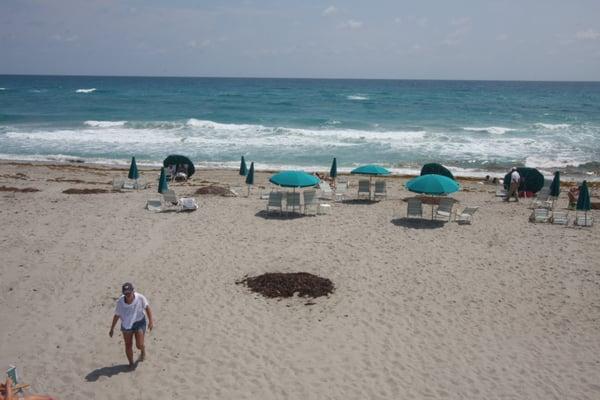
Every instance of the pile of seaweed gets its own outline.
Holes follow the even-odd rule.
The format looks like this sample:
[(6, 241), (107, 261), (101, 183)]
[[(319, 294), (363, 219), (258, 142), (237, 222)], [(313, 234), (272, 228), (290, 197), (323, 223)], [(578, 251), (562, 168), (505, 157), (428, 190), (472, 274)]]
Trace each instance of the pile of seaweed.
[(247, 277), (236, 283), (241, 284), (245, 284), (253, 291), (270, 298), (281, 297), (291, 297), (296, 293), (301, 297), (315, 297), (325, 296), (333, 292), (334, 286), (331, 280), (308, 273), (304, 272), (299, 272), (295, 273), (267, 273), (253, 277)]

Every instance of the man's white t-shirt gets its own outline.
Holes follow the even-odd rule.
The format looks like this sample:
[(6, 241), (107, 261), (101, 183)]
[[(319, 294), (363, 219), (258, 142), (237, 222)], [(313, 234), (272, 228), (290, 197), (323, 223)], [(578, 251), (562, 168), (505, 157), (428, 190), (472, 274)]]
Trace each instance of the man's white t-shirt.
[(517, 171), (513, 171), (511, 174), (511, 183), (518, 183), (520, 180), (520, 175)]
[(141, 294), (134, 292), (134, 299), (130, 305), (125, 302), (125, 296), (123, 295), (118, 299), (115, 311), (115, 315), (119, 316), (122, 321), (122, 325), (124, 329), (130, 329), (135, 322), (139, 321), (145, 317), (144, 311), (149, 304), (146, 298)]

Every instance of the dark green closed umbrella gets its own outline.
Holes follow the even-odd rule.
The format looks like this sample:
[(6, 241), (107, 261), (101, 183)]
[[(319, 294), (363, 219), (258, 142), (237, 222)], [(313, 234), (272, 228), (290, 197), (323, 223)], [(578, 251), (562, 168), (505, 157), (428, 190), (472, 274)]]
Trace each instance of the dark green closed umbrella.
[(586, 183), (585, 179), (580, 187), (578, 198), (576, 206), (576, 210), (583, 211), (589, 211), (591, 208), (591, 204), (588, 186), (587, 185), (587, 181)]
[(158, 193), (162, 193), (161, 194), (167, 191), (168, 189), (168, 185), (166, 177), (165, 168), (163, 167), (161, 167), (161, 171), (159, 181), (158, 189)]
[(128, 177), (129, 179), (136, 180), (139, 178), (139, 174), (138, 169), (136, 163), (135, 156), (133, 156), (131, 162), (129, 170)]
[(337, 177), (337, 161), (335, 157), (334, 156), (333, 161), (330, 170), (330, 177), (334, 179)]
[(552, 198), (552, 207), (553, 209), (554, 201), (559, 197), (560, 191), (560, 172), (556, 171), (554, 175), (554, 177), (550, 186), (550, 192), (549, 194)]
[(246, 177), (246, 181), (245, 181), (248, 186), (248, 197), (250, 193), (251, 184), (252, 186), (254, 183), (254, 162), (252, 162), (249, 170)]
[(239, 175), (244, 176), (248, 173), (248, 171), (245, 160), (244, 156), (241, 156), (241, 160), (239, 172)]

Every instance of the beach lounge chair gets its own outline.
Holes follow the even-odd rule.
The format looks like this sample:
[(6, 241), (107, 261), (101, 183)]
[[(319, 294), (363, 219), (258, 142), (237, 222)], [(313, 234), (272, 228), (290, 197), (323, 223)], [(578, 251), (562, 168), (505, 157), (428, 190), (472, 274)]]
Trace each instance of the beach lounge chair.
[(550, 186), (544, 186), (536, 195), (532, 200), (531, 205), (530, 203), (530, 208), (545, 208), (552, 209), (552, 200), (550, 197)]
[(359, 184), (358, 189), (357, 196), (359, 199), (362, 195), (366, 195), (370, 200), (370, 181), (368, 180), (359, 180)]
[(267, 203), (266, 209), (267, 213), (273, 210), (274, 209), (278, 209), (278, 212), (281, 213), (283, 212), (283, 208), (282, 204), (283, 198), (283, 193), (278, 191), (273, 191), (269, 193), (269, 197)]
[(125, 180), (125, 178), (121, 177), (114, 177), (112, 183), (113, 190), (121, 190), (123, 187)]
[(455, 221), (460, 224), (471, 224), (473, 216), (478, 209), (480, 207), (474, 206), (472, 207), (466, 206), (461, 212), (456, 214)]
[(507, 197), (507, 192), (502, 184), (498, 185), (497, 184), (495, 196), (498, 197), (503, 197), (503, 198)]
[(196, 199), (192, 197), (184, 197), (179, 199), (179, 202), (181, 206), (182, 211), (193, 211), (197, 210), (199, 206), (198, 205)]
[(336, 182), (335, 197), (335, 201), (340, 201), (344, 200), (348, 188), (348, 184), (346, 181)]
[(319, 183), (319, 187), (321, 191), (321, 196), (319, 197), (326, 199), (330, 199), (330, 201), (333, 197), (333, 192), (328, 182), (322, 181)]
[(180, 203), (179, 199), (176, 194), (175, 191), (170, 189), (163, 193), (163, 196), (164, 206), (168, 208), (179, 208), (181, 204)]
[(422, 218), (423, 216), (422, 201), (419, 199), (411, 198), (413, 199), (408, 199), (407, 210), (407, 218)]
[(319, 206), (316, 190), (308, 190), (303, 192), (304, 202), (303, 207), (305, 216), (310, 214), (317, 215)]
[(452, 214), (452, 210), (454, 202), (452, 199), (442, 198), (439, 204), (435, 213), (435, 219), (441, 218), (450, 221), (451, 219)]
[(536, 223), (545, 223), (549, 222), (550, 217), (549, 210), (546, 208), (537, 208), (533, 210), (533, 212), (530, 217), (530, 221)]
[(587, 213), (577, 213), (574, 223), (575, 225), (583, 227), (591, 227), (593, 224), (593, 218), (590, 214), (586, 212)]
[(286, 211), (289, 212), (295, 212), (296, 208), (297, 209), (299, 213), (301, 208), (300, 199), (300, 192), (286, 192)]
[(385, 180), (379, 180), (375, 182), (375, 186), (374, 193), (373, 195), (374, 199), (383, 198), (385, 199), (387, 197), (386, 182)]
[(161, 199), (148, 199), (146, 205), (146, 209), (150, 211), (157, 212), (163, 211), (162, 210), (162, 203)]
[(553, 211), (552, 214), (550, 221), (553, 224), (566, 225), (564, 226), (568, 225), (568, 212), (560, 211)]

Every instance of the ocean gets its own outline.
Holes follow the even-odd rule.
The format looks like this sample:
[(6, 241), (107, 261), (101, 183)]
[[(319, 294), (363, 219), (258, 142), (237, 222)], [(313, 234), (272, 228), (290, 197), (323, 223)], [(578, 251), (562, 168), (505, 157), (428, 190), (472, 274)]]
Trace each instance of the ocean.
[(547, 175), (558, 169), (570, 177), (600, 178), (600, 82), (566, 82), (284, 79), (50, 76), (20, 76), (0, 75), (0, 159), (65, 161), (127, 165), (133, 154), (140, 165), (159, 165), (168, 154), (184, 154), (200, 168), (237, 168), (242, 154), (259, 169), (283, 169), (328, 170), (333, 157), (337, 157), (339, 170), (346, 171), (365, 163), (381, 164), (398, 173), (415, 173), (426, 162), (440, 162), (459, 175), (480, 176), (501, 173), (514, 164), (537, 168)]

